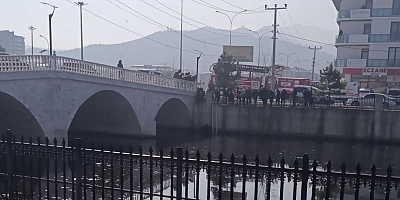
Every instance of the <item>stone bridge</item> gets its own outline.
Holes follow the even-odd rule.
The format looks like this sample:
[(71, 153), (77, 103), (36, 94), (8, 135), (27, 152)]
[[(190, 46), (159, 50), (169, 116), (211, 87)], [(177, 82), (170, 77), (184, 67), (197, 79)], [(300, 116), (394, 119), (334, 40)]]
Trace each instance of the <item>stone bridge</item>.
[(191, 128), (193, 123), (193, 112), (196, 92), (196, 83), (133, 71), (114, 67), (62, 57), (36, 56), (0, 56), (0, 130), (11, 129), (17, 135), (46, 136), (50, 138), (67, 138), (69, 132), (84, 132), (147, 136), (156, 136), (156, 127), (185, 128)]

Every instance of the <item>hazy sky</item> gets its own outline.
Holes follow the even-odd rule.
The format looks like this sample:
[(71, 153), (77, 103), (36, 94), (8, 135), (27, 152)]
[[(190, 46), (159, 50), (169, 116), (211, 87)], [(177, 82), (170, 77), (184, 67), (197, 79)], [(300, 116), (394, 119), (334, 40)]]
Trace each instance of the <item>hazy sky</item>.
[[(235, 14), (228, 11), (240, 11), (239, 7), (251, 10), (256, 9), (260, 13), (250, 12), (236, 16), (233, 24), (233, 29), (243, 26), (253, 29), (258, 29), (265, 25), (272, 26), (272, 11), (267, 12), (263, 11), (265, 4), (273, 6), (277, 1), (281, 7), (287, 2), (288, 10), (280, 11), (279, 22), (281, 27), (297, 24), (320, 27), (324, 29), (333, 30), (337, 29), (335, 8), (330, 0), (252, 0), (184, 0), (184, 15), (199, 22), (183, 19), (194, 25), (184, 24), (184, 30), (191, 30), (206, 26), (229, 30), (230, 23), (227, 17), (215, 12), (217, 8), (226, 10), (227, 15), (233, 16)], [(133, 40), (160, 30), (164, 30), (168, 27), (179, 30), (180, 26), (179, 16), (181, 0), (84, 0), (87, 4), (84, 8), (99, 16), (125, 28), (118, 27), (83, 10), (84, 26), (84, 45), (95, 44), (113, 44)], [(80, 46), (80, 35), (79, 8), (73, 4), (74, 0), (0, 0), (1, 10), (0, 30), (12, 30), (17, 35), (25, 36), (27, 45), (31, 44), (29, 25), (37, 28), (34, 33), (35, 47), (46, 48), (47, 42), (38, 35), (48, 36), (48, 14), (52, 12), (52, 7), (39, 3), (43, 1), (58, 6), (53, 17), (53, 49), (72, 49)], [(139, 18), (147, 17), (151, 23)], [(160, 10), (169, 13), (171, 17)], [(127, 12), (135, 13), (138, 17)], [(226, 2), (233, 4), (238, 7), (230, 5)], [(168, 6), (170, 10), (162, 5)]]

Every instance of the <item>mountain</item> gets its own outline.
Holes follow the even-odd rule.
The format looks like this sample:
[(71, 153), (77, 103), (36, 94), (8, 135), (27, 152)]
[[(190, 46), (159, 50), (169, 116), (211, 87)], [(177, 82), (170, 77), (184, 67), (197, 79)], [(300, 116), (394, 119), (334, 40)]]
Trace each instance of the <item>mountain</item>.
[[(116, 66), (118, 59), (123, 60), (124, 66), (139, 65), (169, 65), (179, 69), (179, 57), (180, 35), (179, 31), (170, 29), (165, 31), (156, 32), (144, 38), (139, 39), (118, 44), (97, 44), (89, 45), (84, 48), (84, 56), (85, 60)], [(200, 54), (192, 50), (198, 50), (204, 52), (205, 55), (200, 58), (200, 72), (208, 71), (209, 67), (217, 61), (218, 57), (223, 51), (221, 45), (225, 45), (229, 44), (229, 31), (207, 27), (183, 32), (183, 49), (192, 53), (183, 51), (183, 68), (189, 70), (195, 70), (196, 66), (196, 57)], [(306, 68), (310, 69), (313, 53), (307, 46), (314, 45), (314, 43), (297, 40), (278, 34), (276, 59), (277, 57), (277, 64), (286, 65), (287, 57), (282, 54), (296, 53), (289, 58), (289, 66)], [(301, 37), (308, 38), (323, 42), (331, 43), (336, 32), (323, 30), (317, 27), (306, 27), (298, 25), (295, 27), (289, 27), (279, 28), (280, 31), (286, 34), (299, 32)], [(254, 62), (249, 64), (257, 64), (259, 39), (256, 34), (243, 27), (232, 31), (232, 45), (239, 45), (254, 46)], [(272, 33), (268, 33), (261, 39), (261, 54), (260, 65), (265, 65), (270, 66), (272, 54)], [(328, 62), (333, 62), (335, 51), (325, 47), (317, 53), (317, 61), (316, 70), (320, 69), (326, 66)], [(57, 55), (76, 58), (80, 59), (80, 48), (64, 51), (57, 51)], [(261, 27), (260, 33), (265, 30), (272, 30), (272, 27)], [(31, 50), (27, 50), (28, 55)], [(164, 43), (163, 45), (156, 42)]]

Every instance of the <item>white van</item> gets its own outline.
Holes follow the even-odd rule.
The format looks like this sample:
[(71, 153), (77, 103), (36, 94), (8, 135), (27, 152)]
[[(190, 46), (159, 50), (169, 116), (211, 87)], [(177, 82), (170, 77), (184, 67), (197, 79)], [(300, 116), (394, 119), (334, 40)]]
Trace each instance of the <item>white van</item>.
[(161, 76), (165, 76), (164, 75), (162, 72), (158, 71), (155, 69), (141, 69), (136, 71), (152, 74)]

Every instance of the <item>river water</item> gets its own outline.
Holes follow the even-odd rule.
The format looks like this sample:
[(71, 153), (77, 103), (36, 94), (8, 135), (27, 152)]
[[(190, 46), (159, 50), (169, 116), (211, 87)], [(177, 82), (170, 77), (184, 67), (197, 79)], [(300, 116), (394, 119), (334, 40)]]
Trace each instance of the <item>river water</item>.
[[(310, 158), (318, 161), (320, 167), (324, 167), (327, 162), (331, 161), (335, 170), (340, 170), (340, 167), (344, 161), (347, 166), (347, 170), (354, 172), (357, 162), (361, 164), (362, 173), (368, 173), (372, 165), (376, 164), (378, 170), (377, 174), (385, 175), (387, 167), (391, 165), (394, 170), (393, 175), (400, 175), (400, 171), (398, 167), (400, 163), (400, 157), (396, 155), (400, 152), (400, 147), (396, 145), (384, 144), (377, 144), (362, 142), (353, 142), (333, 140), (315, 140), (287, 137), (274, 137), (246, 134), (213, 136), (201, 134), (194, 134), (189, 132), (167, 131), (159, 131), (156, 138), (143, 138), (77, 133), (70, 134), (70, 141), (79, 136), (84, 141), (86, 146), (94, 146), (99, 149), (103, 143), (104, 148), (108, 149), (112, 145), (114, 149), (119, 149), (128, 150), (130, 145), (136, 152), (141, 145), (146, 153), (150, 146), (157, 151), (162, 149), (167, 153), (171, 148), (175, 149), (181, 147), (188, 150), (193, 159), (197, 150), (201, 153), (202, 159), (206, 159), (207, 152), (210, 152), (216, 160), (221, 151), (224, 158), (229, 158), (233, 152), (236, 157), (236, 162), (240, 162), (240, 158), (244, 155), (252, 162), (258, 154), (261, 160), (261, 164), (265, 165), (269, 155), (276, 164), (284, 157), (289, 166), (293, 167), (293, 162), (295, 158), (301, 158), (306, 152)], [(284, 199), (292, 199), (293, 183), (285, 182)], [(253, 199), (254, 195), (254, 182), (249, 181), (246, 186), (246, 193), (247, 199)], [(271, 187), (271, 198), (279, 198), (280, 183), (277, 180)], [(207, 173), (202, 171), (200, 177), (201, 180), (200, 191), (206, 191)], [(261, 181), (259, 191), (259, 197), (265, 198), (265, 182)], [(360, 189), (360, 197), (368, 198), (369, 194), (368, 187)], [(346, 199), (354, 198), (354, 188), (349, 188), (346, 192)], [(190, 197), (194, 197), (194, 192), (195, 184), (192, 182), (188, 184)], [(338, 187), (335, 186), (331, 195), (333, 199), (338, 199)], [(235, 195), (240, 195), (241, 181), (236, 184)], [(377, 198), (384, 196), (384, 191), (381, 187), (375, 194)], [(396, 192), (391, 194), (391, 198), (395, 199), (399, 199), (400, 193)], [(212, 199), (216, 199), (216, 188), (211, 195)], [(202, 199), (206, 198), (206, 193), (202, 192), (199, 197)], [(165, 188), (164, 194), (170, 194), (170, 188)], [(300, 191), (300, 183), (297, 190)]]
[(390, 165), (394, 168), (394, 174), (400, 174), (400, 158), (398, 154), (400, 151), (400, 146), (392, 144), (377, 144), (366, 142), (354, 142), (335, 140), (309, 139), (305, 139), (282, 136), (283, 137), (274, 137), (258, 135), (245, 134), (211, 136), (202, 134), (194, 134), (189, 132), (167, 131), (160, 131), (156, 138), (146, 138), (115, 136), (92, 134), (70, 134), (70, 141), (77, 137), (81, 137), (88, 147), (93, 144), (98, 148), (103, 144), (106, 149), (112, 144), (115, 150), (121, 146), (126, 151), (130, 145), (135, 150), (142, 146), (145, 152), (150, 146), (157, 151), (163, 148), (166, 153), (171, 148), (176, 148), (181, 147), (188, 150), (193, 153), (199, 151), (204, 159), (209, 150), (216, 159), (221, 151), (225, 159), (228, 158), (233, 154), (238, 157), (246, 155), (249, 160), (254, 160), (257, 155), (261, 158), (261, 163), (265, 163), (270, 155), (277, 164), (283, 156), (288, 164), (293, 162), (295, 158), (302, 157), (306, 152), (311, 160), (315, 159), (322, 164), (331, 161), (334, 169), (339, 169), (343, 162), (345, 162), (348, 170), (355, 169), (357, 163), (361, 163), (362, 171), (367, 172), (374, 163), (381, 174), (384, 174), (387, 167)]

